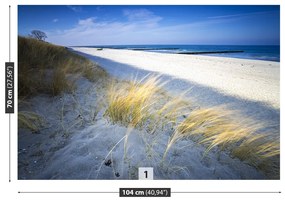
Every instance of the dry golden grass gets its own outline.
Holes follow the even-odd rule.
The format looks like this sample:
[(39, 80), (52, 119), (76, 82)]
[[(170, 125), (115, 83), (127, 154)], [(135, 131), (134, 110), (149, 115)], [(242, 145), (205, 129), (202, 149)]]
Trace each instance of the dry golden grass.
[(74, 89), (74, 80), (68, 78), (68, 74), (81, 74), (91, 81), (95, 81), (99, 79), (107, 76), (107, 73), (102, 69), (87, 59), (68, 50), (64, 47), (55, 45), (29, 38), (18, 37), (18, 55), (19, 77), (19, 97), (22, 98), (28, 97), (40, 93), (45, 93), (53, 95), (57, 95), (63, 92), (68, 92)]
[(43, 123), (43, 118), (37, 114), (32, 112), (26, 111), (22, 111), (18, 113), (18, 123), (19, 127), (26, 128), (32, 131), (33, 132), (38, 132), (40, 128)]
[(136, 127), (144, 125), (147, 120), (151, 117), (151, 110), (150, 110), (154, 103), (153, 97), (158, 88), (159, 79), (156, 77), (151, 77), (145, 81), (135, 82), (130, 82), (124, 89), (122, 86), (118, 86), (112, 85), (108, 93), (108, 107), (105, 113), (110, 119), (114, 123), (120, 123), (127, 126), (130, 125)]
[(232, 151), (233, 156), (237, 157), (240, 159), (245, 161), (259, 169), (265, 172), (270, 178), (274, 178), (278, 179), (280, 174), (280, 142), (279, 138), (273, 138), (264, 134), (260, 134), (249, 137), (244, 141), (237, 147), (235, 147)]
[(204, 156), (213, 148), (217, 148), (230, 151), (233, 156), (245, 161), (266, 173), (272, 174), (272, 171), (276, 166), (279, 170), (278, 161), (280, 152), (278, 139), (269, 138), (268, 135), (260, 135), (259, 132), (264, 126), (248, 119), (231, 118), (236, 117), (236, 112), (225, 107), (200, 108), (192, 109), (189, 103), (184, 100), (183, 96), (179, 97), (172, 97), (162, 104), (158, 102), (159, 92), (162, 85), (158, 77), (151, 76), (139, 82), (133, 82), (122, 85), (113, 85), (108, 92), (108, 106), (105, 115), (108, 116), (112, 123), (119, 123), (128, 126), (139, 128), (143, 126), (143, 128), (152, 128), (148, 131), (150, 135), (159, 128), (163, 130), (163, 126), (170, 124), (174, 128), (174, 132), (170, 138), (165, 150), (163, 157), (164, 160), (172, 146), (178, 141), (185, 138), (190, 138), (200, 144), (206, 145)]
[[(263, 126), (249, 119), (241, 121), (237, 119), (230, 119), (235, 115), (232, 111), (219, 107), (217, 108), (210, 108), (196, 109), (192, 111), (185, 120), (178, 124), (172, 136), (169, 141), (163, 157), (164, 159), (166, 157), (167, 153), (174, 143), (181, 139), (189, 137), (206, 146), (205, 155), (214, 147), (218, 147), (222, 150), (226, 149), (230, 151), (233, 156), (248, 162), (251, 165), (267, 173), (278, 175), (276, 170), (273, 168), (279, 167), (278, 157), (280, 154), (280, 144), (278, 139), (273, 139), (266, 135), (259, 134), (258, 132)], [(274, 169), (274, 172), (271, 171)]]
[(160, 81), (159, 76), (151, 76), (149, 75), (139, 81), (112, 83), (108, 91), (107, 102), (108, 104), (105, 116), (109, 117), (112, 123), (119, 123), (126, 126), (139, 127), (144, 126), (151, 135), (159, 128), (162, 129), (169, 124), (174, 125), (176, 122), (178, 117), (182, 115), (184, 109), (189, 108), (188, 104), (182, 98), (182, 96), (165, 100), (166, 96), (160, 88), (166, 84)]
[[(81, 75), (94, 82), (107, 77), (107, 73), (102, 69), (87, 59), (72, 52), (61, 46), (58, 46), (34, 39), (30, 38), (18, 37), (18, 80), (18, 85), (19, 105), (25, 99), (38, 94), (42, 93), (54, 96), (61, 94), (63, 92), (71, 92), (76, 88), (75, 83), (77, 78)], [(19, 127), (27, 128), (35, 132), (39, 130), (40, 116), (33, 112), (23, 111), (18, 113)]]

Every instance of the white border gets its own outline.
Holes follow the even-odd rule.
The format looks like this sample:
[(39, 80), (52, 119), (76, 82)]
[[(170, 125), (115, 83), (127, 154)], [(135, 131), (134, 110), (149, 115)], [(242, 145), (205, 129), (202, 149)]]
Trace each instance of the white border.
[[(102, 1), (94, 0), (40, 0), (28, 0), (8, 1), (1, 1), (0, 14), (1, 12), (1, 35), (0, 39), (1, 49), (1, 64), (3, 69), (1, 71), (1, 93), (0, 100), (1, 123), (2, 137), (0, 142), (1, 168), (0, 172), (1, 186), (0, 201), (31, 201), (35, 200), (43, 202), (48, 201), (88, 201), (113, 199), (118, 200), (146, 200), (150, 201), (163, 200), (172, 200), (187, 201), (192, 200), (229, 201), (253, 200), (266, 201), (270, 200), (274, 201), (285, 201), (284, 188), (284, 153), (281, 149), (281, 180), (156, 180), (152, 181), (124, 180), (119, 181), (95, 180), (49, 180), (51, 181), (43, 180), (39, 181), (31, 180), (17, 180), (17, 114), (11, 115), (12, 125), (12, 182), (8, 182), (8, 153), (9, 149), (8, 140), (8, 116), (4, 110), (4, 62), (8, 61), (8, 5), (12, 5), (12, 53), (11, 57), (17, 67), (16, 60), (17, 62), (17, 4), (23, 5), (30, 4), (40, 5), (38, 4), (49, 5), (57, 4), (64, 5), (119, 5), (123, 4), (128, 5), (170, 5), (174, 4), (191, 5), (249, 5), (256, 4), (281, 5), (281, 21), (285, 19), (284, 6), (284, 1), (280, 0), (258, 0), (260, 1), (246, 0), (233, 1), (225, 0), (211, 1), (201, 0), (197, 1), (183, 0), (168, 1), (146, 0), (142, 1), (120, 0), (121, 1), (109, 0)], [(281, 194), (172, 194), (172, 198), (119, 198), (117, 194), (19, 194), (18, 191), (62, 191), (105, 192), (103, 191), (117, 192), (120, 187), (170, 187), (174, 192), (178, 191), (182, 192), (217, 191), (277, 191), (281, 191)], [(281, 86), (284, 86), (284, 66), (283, 64), (285, 59), (284, 42), (283, 37), (281, 40), (281, 51), (280, 76)], [(283, 145), (282, 133), (284, 132), (283, 119), (284, 121), (284, 111), (281, 104), (281, 145)], [(281, 88), (281, 102), (284, 103), (283, 87)], [(281, 22), (281, 36), (284, 36), (284, 26)], [(17, 112), (17, 101), (15, 104), (15, 112)], [(17, 70), (14, 74), (17, 75)], [(15, 86), (18, 86), (16, 81)]]

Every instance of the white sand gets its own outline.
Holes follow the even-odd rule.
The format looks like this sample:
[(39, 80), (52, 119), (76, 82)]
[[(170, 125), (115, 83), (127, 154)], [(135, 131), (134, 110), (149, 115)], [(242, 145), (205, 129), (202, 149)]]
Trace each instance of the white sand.
[[(94, 118), (94, 112), (100, 101), (99, 98), (103, 95), (99, 92), (104, 88), (103, 84), (90, 82), (84, 78), (80, 78), (77, 82), (77, 90), (71, 94), (64, 94), (60, 96), (53, 97), (41, 95), (32, 98), (29, 105), (20, 107), (20, 110), (32, 110), (45, 118), (45, 127), (40, 129), (39, 133), (35, 134), (28, 130), (19, 128), (18, 160), (19, 168), (19, 179), (138, 179), (138, 167), (154, 167), (154, 179), (262, 179), (267, 178), (263, 174), (239, 159), (233, 158), (226, 152), (219, 152), (215, 149), (212, 150), (204, 157), (205, 147), (196, 143), (189, 139), (181, 140), (174, 144), (167, 155), (166, 159), (162, 164), (162, 159), (169, 137), (174, 132), (166, 128), (154, 135), (150, 135), (144, 130), (132, 130), (128, 138), (128, 142), (123, 141), (128, 129), (122, 125), (116, 124), (111, 124), (103, 115), (106, 109), (102, 109)], [(113, 163), (108, 166), (104, 163), (109, 160)], [(124, 147), (126, 143), (127, 150), (124, 154)]]
[(280, 109), (280, 104), (279, 100), (280, 92), (279, 82), (280, 78), (280, 63), (276, 62), (253, 60), (239, 59), (207, 56), (187, 55), (169, 54), (127, 50), (106, 49), (99, 51), (94, 48), (72, 48), (75, 50), (87, 54), (91, 56), (95, 56), (131, 66), (141, 70), (145, 70), (155, 72), (172, 76), (176, 78), (193, 82), (200, 85), (212, 88), (224, 94), (247, 100), (265, 103), (270, 106), (276, 109)]

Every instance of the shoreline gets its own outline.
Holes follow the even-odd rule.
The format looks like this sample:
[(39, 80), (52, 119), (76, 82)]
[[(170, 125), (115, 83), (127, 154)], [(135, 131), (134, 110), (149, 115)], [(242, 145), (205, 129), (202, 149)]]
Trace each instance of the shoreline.
[(104, 67), (109, 68), (111, 62), (118, 64), (116, 65), (107, 71), (113, 72), (113, 69), (116, 75), (120, 73), (118, 63), (124, 65), (135, 68), (133, 72), (148, 71), (172, 77), (172, 78), (190, 82), (199, 85), (213, 89), (223, 94), (255, 102), (259, 102), (269, 106), (275, 109), (280, 109), (280, 103), (279, 98), (280, 90), (279, 86), (280, 80), (280, 63), (271, 61), (254, 60), (233, 58), (220, 57), (200, 55), (191, 55), (137, 51), (117, 49), (108, 49), (98, 50), (95, 48), (71, 48), (75, 51), (83, 54), (96, 62), (99, 60), (99, 64)]
[[(143, 51), (155, 53), (181, 54), (192, 55), (197, 55), (204, 56), (202, 55), (217, 57), (228, 58), (232, 58), (252, 60), (257, 60), (273, 62), (280, 62), (280, 54), (276, 56), (276, 53), (273, 53), (276, 50), (273, 50), (272, 54), (270, 53), (255, 52), (247, 46), (245, 48), (241, 48), (245, 46), (235, 46), (230, 49), (228, 47), (222, 48), (218, 46), (218, 48), (210, 49), (204, 48), (197, 49), (193, 49), (186, 47), (181, 47), (173, 45), (153, 45), (155, 47), (147, 47), (152, 45), (148, 45), (144, 46), (140, 45), (136, 46), (137, 45), (120, 45), (116, 46), (69, 46), (70, 49), (77, 48), (92, 48), (100, 50), (106, 49), (117, 50)], [(274, 45), (267, 47), (274, 47)], [(255, 47), (257, 46), (252, 46)]]

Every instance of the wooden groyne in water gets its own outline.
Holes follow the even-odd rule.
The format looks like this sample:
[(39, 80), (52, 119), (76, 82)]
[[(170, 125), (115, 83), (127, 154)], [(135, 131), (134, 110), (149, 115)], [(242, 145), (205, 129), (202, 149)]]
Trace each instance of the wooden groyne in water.
[(241, 53), (245, 51), (239, 50), (229, 50), (227, 51), (209, 51), (193, 52), (180, 52), (176, 54), (187, 54), (191, 55), (200, 54), (214, 54), (229, 53)]

